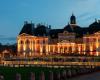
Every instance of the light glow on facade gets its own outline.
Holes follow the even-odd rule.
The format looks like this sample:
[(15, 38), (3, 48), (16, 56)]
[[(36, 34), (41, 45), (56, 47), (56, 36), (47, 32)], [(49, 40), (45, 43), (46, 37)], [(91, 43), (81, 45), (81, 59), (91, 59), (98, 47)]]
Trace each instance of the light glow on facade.
[[(44, 36), (45, 37), (33, 36), (29, 35), (24, 33), (20, 35), (17, 37), (18, 47), (18, 52), (19, 56), (21, 54), (23, 56), (36, 56), (43, 55), (56, 54), (54, 53), (61, 54), (69, 54), (74, 53), (74, 54), (78, 53), (79, 54), (83, 54), (96, 55), (96, 56), (100, 55), (100, 40), (99, 42), (100, 38), (100, 32), (94, 33), (96, 34), (88, 35), (87, 35), (82, 38), (83, 42), (81, 43), (76, 43), (75, 41), (75, 37), (73, 35), (75, 35), (71, 33), (68, 38), (68, 34), (70, 33), (67, 32), (63, 32), (65, 33), (60, 33), (58, 40), (59, 41), (53, 44), (49, 43), (51, 41), (49, 41), (50, 39), (48, 37)], [(67, 35), (67, 37), (63, 37), (66, 35)], [(71, 36), (72, 35), (72, 38)]]

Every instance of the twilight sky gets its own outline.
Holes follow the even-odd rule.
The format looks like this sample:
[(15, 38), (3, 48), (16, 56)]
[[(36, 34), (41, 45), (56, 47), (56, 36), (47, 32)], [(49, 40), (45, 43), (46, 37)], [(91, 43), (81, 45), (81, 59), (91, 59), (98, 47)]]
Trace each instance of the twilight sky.
[(78, 26), (79, 25), (83, 27), (86, 27), (96, 19), (94, 18), (100, 19), (100, 0), (0, 0), (0, 42), (3, 43), (14, 43), (16, 41), (16, 37), (20, 31), (23, 25), (24, 21), (27, 21), (35, 23), (43, 23), (52, 25), (52, 28), (63, 28), (69, 21), (70, 15), (71, 17), (72, 12), (76, 15), (77, 19)]

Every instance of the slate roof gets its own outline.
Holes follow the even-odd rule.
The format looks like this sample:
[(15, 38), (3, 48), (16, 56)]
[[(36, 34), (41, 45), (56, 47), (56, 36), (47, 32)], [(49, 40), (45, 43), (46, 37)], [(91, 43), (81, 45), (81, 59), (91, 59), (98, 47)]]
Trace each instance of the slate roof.
[(23, 33), (30, 34), (28, 35), (33, 35), (33, 33), (34, 25), (29, 23), (25, 24), (24, 25), (21, 31), (20, 31), (19, 35)]
[(92, 34), (93, 33), (99, 31), (100, 31), (100, 21), (96, 22), (97, 21), (93, 22), (93, 23), (88, 26), (90, 27), (84, 27), (86, 28), (82, 27), (81, 27), (77, 25), (74, 26), (69, 24), (64, 27), (65, 28), (59, 29), (52, 29), (47, 26), (40, 24), (39, 23), (36, 27), (33, 23), (28, 23), (24, 24), (23, 28), (22, 29), (19, 34), (19, 35), (23, 33), (30, 34), (28, 35), (42, 36), (49, 36), (54, 39), (54, 38), (58, 38), (58, 33), (63, 33), (64, 30), (65, 32), (65, 30), (69, 32), (73, 32), (76, 33), (76, 37), (84, 37), (82, 36), (88, 33)]
[(50, 30), (47, 26), (39, 24), (35, 27), (33, 23), (27, 23), (26, 25), (25, 23), (20, 33), (19, 34), (19, 35), (23, 33), (30, 34), (28, 35), (41, 36), (48, 36), (49, 34), (49, 30)]
[(63, 29), (51, 29), (49, 33), (50, 37), (53, 38), (58, 38), (58, 33), (61, 33), (65, 30)]
[(50, 30), (47, 26), (39, 24), (39, 26), (38, 24), (34, 31), (34, 35), (37, 36), (48, 36), (49, 34), (49, 30)]
[(93, 23), (89, 25), (89, 33), (92, 34), (100, 30), (100, 22), (95, 21), (94, 23), (93, 21)]
[(65, 30), (69, 32), (73, 32), (73, 29), (72, 28), (69, 24), (65, 26), (64, 29)]

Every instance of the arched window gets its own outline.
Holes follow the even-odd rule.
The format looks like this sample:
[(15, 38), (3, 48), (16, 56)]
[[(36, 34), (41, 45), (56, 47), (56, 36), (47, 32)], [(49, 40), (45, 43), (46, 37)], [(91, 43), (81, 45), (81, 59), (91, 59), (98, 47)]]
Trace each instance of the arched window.
[(39, 42), (41, 41), (37, 40), (37, 44), (41, 43)]
[(45, 44), (45, 40), (43, 40), (43, 44)]
[(23, 41), (21, 39), (20, 44), (23, 44)]
[(28, 40), (26, 40), (26, 44), (29, 44), (31, 42)]

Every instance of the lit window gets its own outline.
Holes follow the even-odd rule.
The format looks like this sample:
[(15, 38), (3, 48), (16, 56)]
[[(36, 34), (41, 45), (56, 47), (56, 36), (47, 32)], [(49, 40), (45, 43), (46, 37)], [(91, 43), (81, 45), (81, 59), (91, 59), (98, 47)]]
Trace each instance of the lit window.
[(29, 44), (30, 43), (29, 40), (26, 40), (26, 44)]
[(40, 41), (38, 39), (37, 41), (38, 45)]
[(45, 44), (45, 40), (43, 40), (43, 44)]
[(23, 41), (20, 41), (20, 44), (23, 44)]

